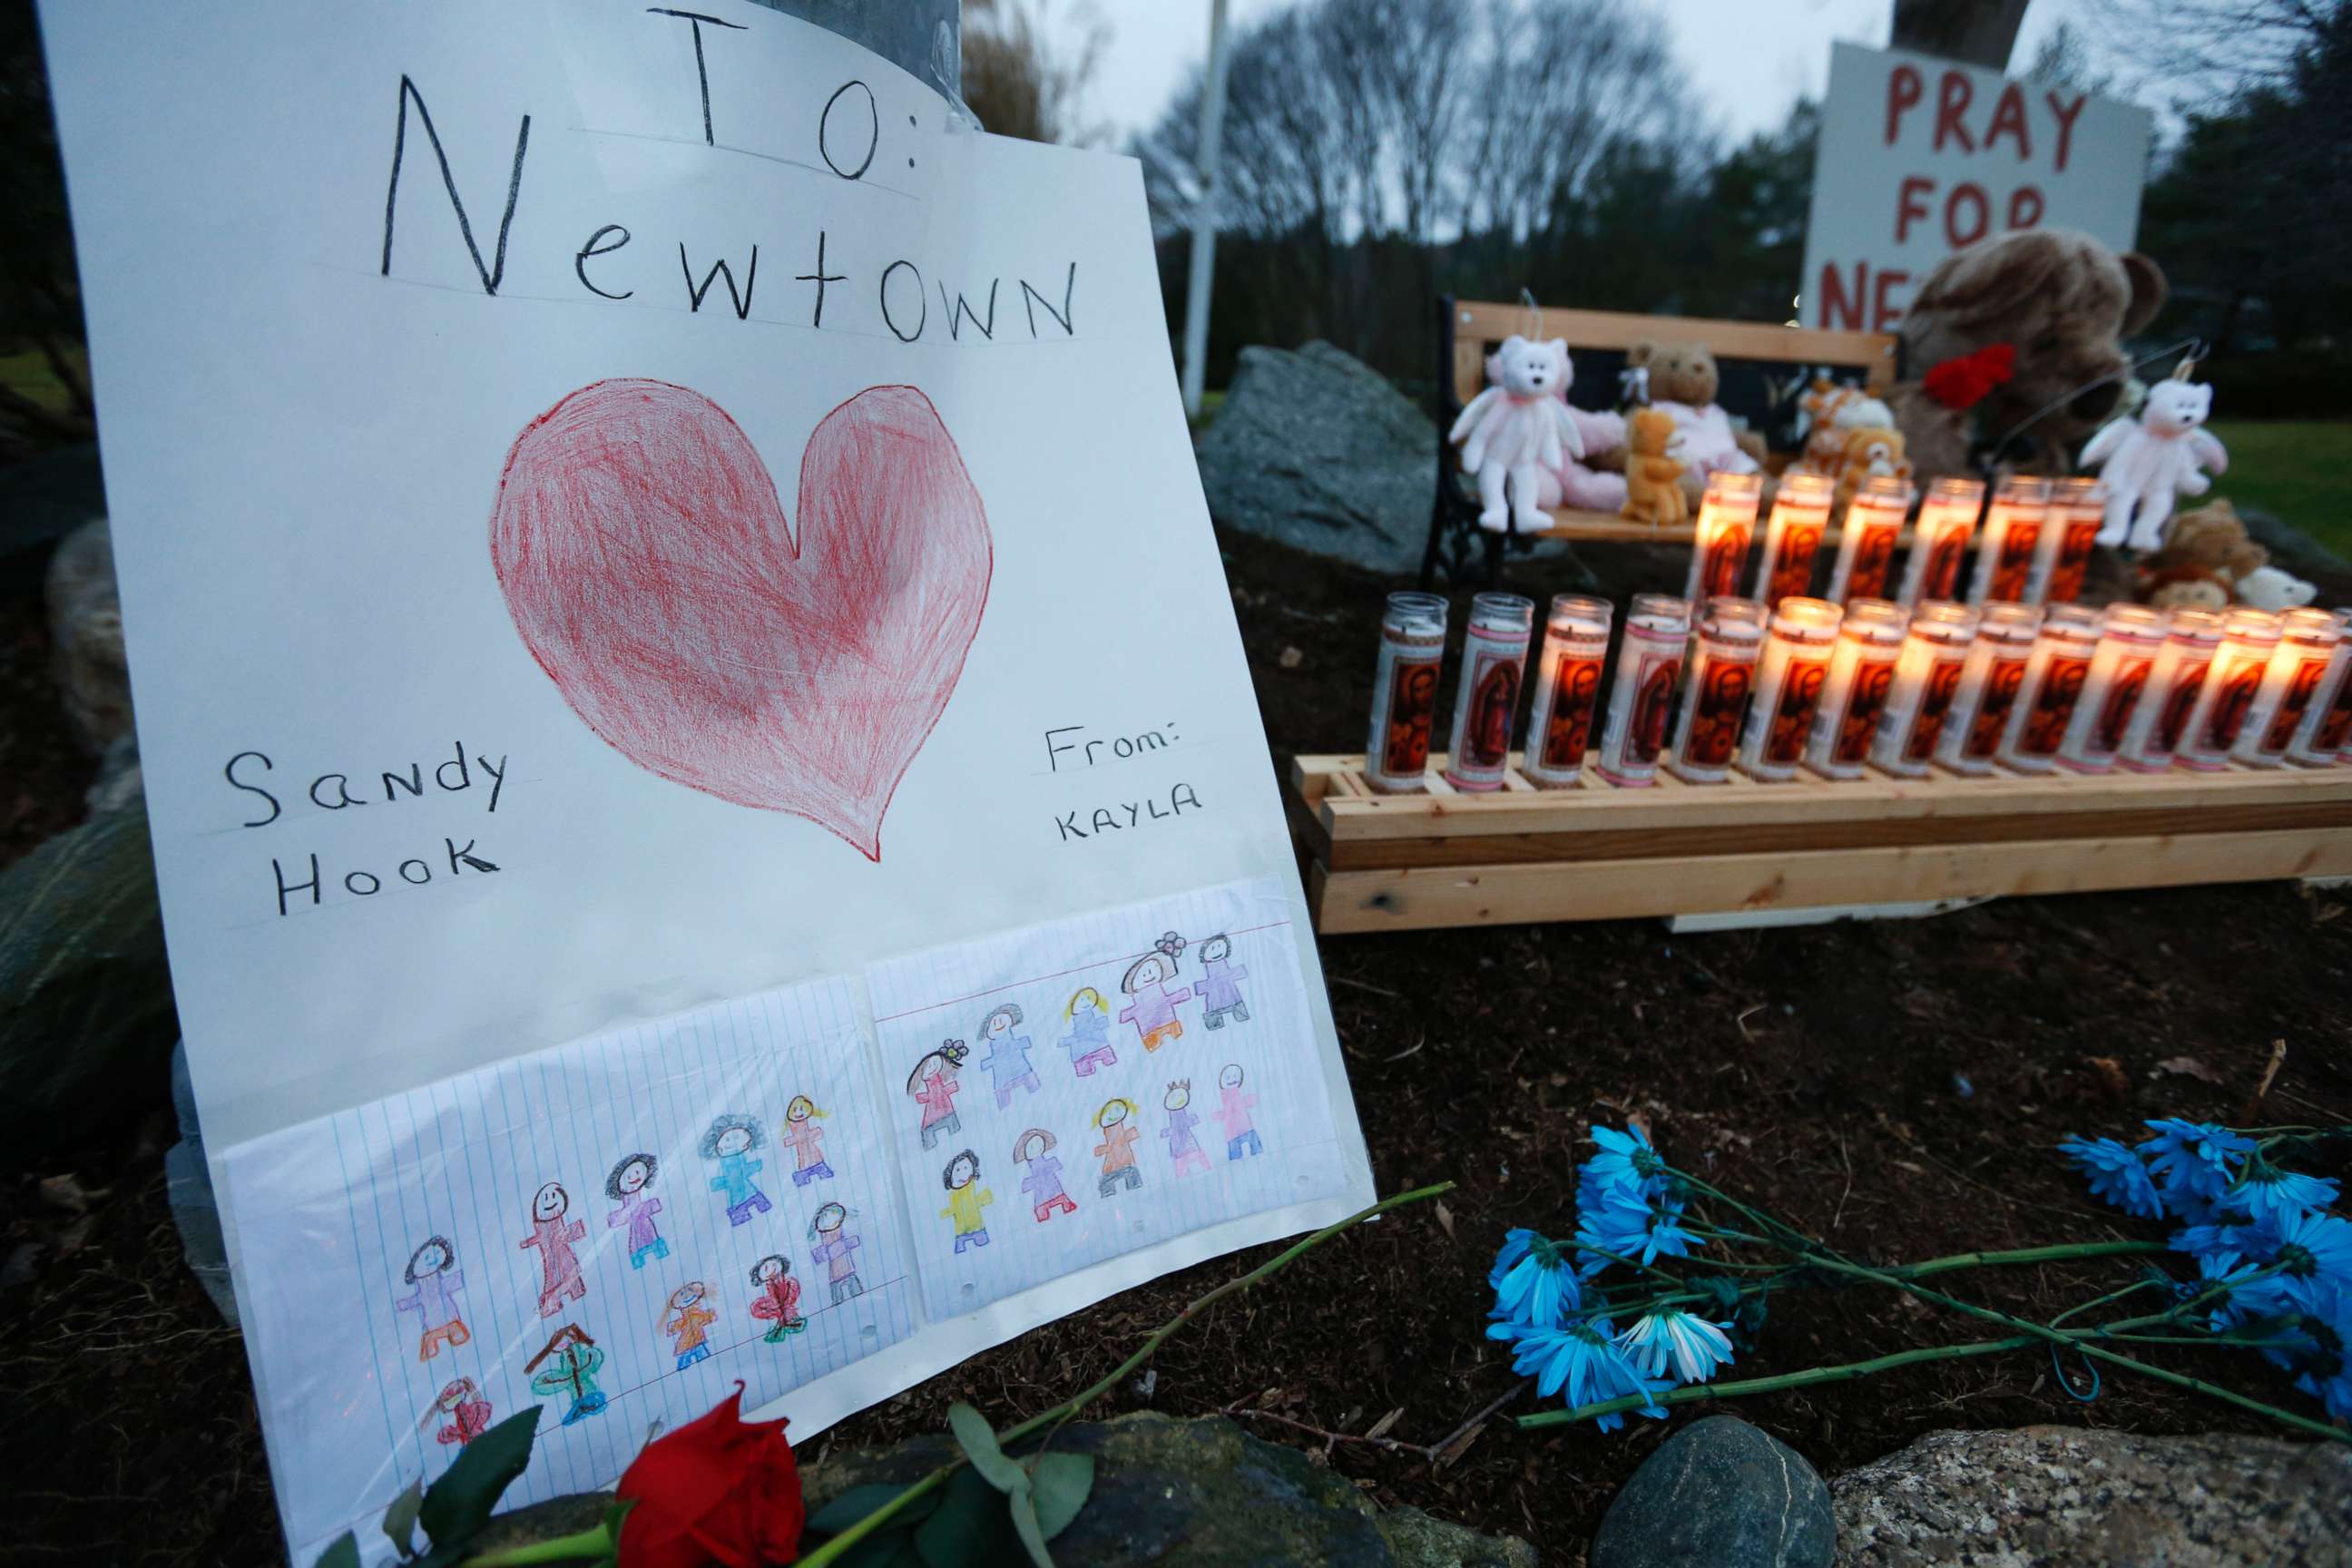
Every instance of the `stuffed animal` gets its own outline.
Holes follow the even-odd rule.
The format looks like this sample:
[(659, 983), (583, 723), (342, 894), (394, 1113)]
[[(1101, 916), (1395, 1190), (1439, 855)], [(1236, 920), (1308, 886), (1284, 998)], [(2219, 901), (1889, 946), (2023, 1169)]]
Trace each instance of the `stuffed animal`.
[(2274, 612), (2303, 607), (2311, 604), (2317, 594), (2314, 584), (2295, 577), (2277, 566), (2263, 565), (2239, 577), (2231, 587), (2237, 601), (2243, 605)]
[(1900, 432), (1890, 426), (1856, 426), (1845, 431), (1845, 442), (1832, 473), (1836, 481), (1835, 504), (1841, 511), (1851, 503), (1861, 483), (1866, 479), (1888, 477), (1910, 480), (1914, 467), (1906, 458), (1904, 439)]
[(1658, 408), (1634, 410), (1628, 422), (1627, 497), (1621, 510), (1622, 517), (1660, 526), (1677, 525), (1689, 521), (1690, 508), (1682, 486), (1685, 465), (1668, 451), (1680, 431), (1671, 414)]
[[(1890, 389), (1888, 399), (1923, 484), (1936, 477), (1970, 474), (1970, 438), (1991, 442), (2021, 425), (2022, 469), (2053, 475), (2067, 472), (2066, 453), (2115, 413), (2129, 367), (2120, 340), (2147, 324), (2166, 297), (2165, 279), (2155, 263), (2135, 251), (2119, 255), (2088, 236), (2059, 228), (2014, 231), (1958, 252), (1937, 266), (1921, 284), (1898, 325), (1906, 378)], [(1991, 374), (1998, 365), (1976, 359), (1988, 374), (1929, 378), (1938, 366), (1980, 354), (1996, 344), (2012, 345), (2006, 377)], [(1956, 407), (1933, 393), (1966, 402)]]
[(2232, 600), (2229, 588), (2216, 577), (2209, 574), (2198, 575), (2195, 568), (2179, 568), (2180, 575), (2174, 576), (2153, 586), (2146, 601), (2156, 608), (2168, 610), (2184, 608), (2211, 611), (2219, 611), (2228, 606)]
[(1891, 409), (1859, 386), (1833, 383), (1827, 375), (1818, 375), (1799, 404), (1810, 422), (1799, 463), (1813, 472), (1832, 472), (1843, 455), (1846, 430), (1855, 422), (1884, 427), (1895, 424)]
[(1563, 455), (1558, 468), (1545, 468), (1538, 480), (1538, 505), (1547, 510), (1561, 506), (1612, 513), (1620, 512), (1628, 495), (1624, 468), (1627, 422), (1622, 414), (1584, 410), (1570, 405), (1568, 411), (1578, 430), (1583, 450), (1580, 458)]
[(1681, 439), (1675, 452), (1685, 466), (1683, 485), (1694, 503), (1703, 492), (1707, 476), (1715, 472), (1759, 473), (1765, 449), (1761, 437), (1734, 426), (1728, 414), (1715, 402), (1721, 380), (1714, 355), (1704, 345), (1645, 341), (1635, 343), (1628, 353), (1628, 366), (1640, 374), (1651, 405), (1674, 417)]
[(1486, 360), (1489, 385), (1465, 408), (1448, 437), (1462, 447), (1461, 464), (1475, 475), (1482, 505), (1480, 526), (1501, 533), (1516, 523), (1521, 532), (1538, 531), (1548, 526), (1539, 498), (1539, 483), (1545, 469), (1557, 470), (1566, 457), (1583, 455), (1582, 439), (1563, 396), (1574, 373), (1564, 339), (1538, 343), (1514, 334)]
[[(2137, 574), (2140, 594), (2152, 604), (2220, 608), (2236, 600), (2236, 584), (2263, 569), (2269, 558), (2266, 549), (2253, 542), (2229, 500), (2221, 500), (2176, 516), (2165, 548), (2139, 562)], [(2220, 597), (2209, 605), (2202, 589), (2191, 595), (2180, 591), (2183, 584), (2205, 584)]]
[(2177, 492), (2200, 496), (2211, 489), (2199, 467), (2209, 464), (2216, 473), (2227, 470), (2227, 454), (2221, 442), (2202, 426), (2210, 410), (2211, 390), (2178, 375), (2151, 387), (2137, 420), (2117, 419), (2099, 430), (2083, 449), (2084, 465), (2101, 468), (2108, 497), (2097, 543), (2113, 546), (2128, 542), (2132, 549), (2149, 552), (2161, 548)]

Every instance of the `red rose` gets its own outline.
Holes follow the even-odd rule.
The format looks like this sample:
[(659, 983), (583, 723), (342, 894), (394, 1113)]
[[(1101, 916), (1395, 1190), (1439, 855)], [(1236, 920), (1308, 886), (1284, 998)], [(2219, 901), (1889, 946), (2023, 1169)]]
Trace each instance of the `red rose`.
[(708, 1414), (648, 1445), (630, 1466), (616, 1487), (619, 1500), (633, 1502), (621, 1533), (619, 1558), (625, 1568), (761, 1568), (795, 1562), (805, 1517), (795, 1458), (784, 1436), (785, 1420), (746, 1425), (740, 1417), (740, 1383), (733, 1393)]
[(1922, 379), (1926, 392), (1937, 402), (1955, 410), (1966, 410), (1982, 400), (1996, 386), (2010, 381), (2014, 374), (2015, 347), (2008, 342), (1997, 342), (1968, 355), (1940, 363), (1929, 369)]

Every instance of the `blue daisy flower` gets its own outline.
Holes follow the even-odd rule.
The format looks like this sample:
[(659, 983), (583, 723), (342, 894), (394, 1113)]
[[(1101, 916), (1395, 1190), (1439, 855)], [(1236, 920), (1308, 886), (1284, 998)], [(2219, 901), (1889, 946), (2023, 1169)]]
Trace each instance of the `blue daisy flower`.
[(1685, 1205), (1678, 1200), (1665, 1195), (1650, 1200), (1621, 1188), (1609, 1191), (1598, 1205), (1580, 1210), (1576, 1244), (1585, 1250), (1578, 1271), (1591, 1278), (1621, 1258), (1649, 1265), (1662, 1255), (1685, 1257), (1696, 1238), (1678, 1225)]
[[(1598, 1317), (1548, 1329), (1517, 1329), (1513, 1369), (1523, 1376), (1536, 1376), (1538, 1394), (1548, 1398), (1559, 1394), (1570, 1407), (1637, 1394), (1652, 1400), (1639, 1413), (1662, 1419), (1666, 1411), (1654, 1403), (1654, 1394), (1671, 1386), (1667, 1380), (1643, 1377), (1616, 1342), (1608, 1319)], [(1601, 1431), (1612, 1431), (1624, 1425), (1622, 1412), (1596, 1418)]]
[[(1508, 1338), (1498, 1331), (1510, 1323), (1540, 1329), (1557, 1326), (1567, 1313), (1581, 1307), (1580, 1283), (1569, 1265), (1568, 1248), (1541, 1237), (1526, 1232), (1528, 1239), (1507, 1269), (1499, 1254), (1494, 1285), (1496, 1299), (1489, 1316), (1498, 1321), (1489, 1331), (1491, 1337)], [(1504, 1253), (1513, 1251), (1512, 1242), (1507, 1239)]]
[(1664, 1164), (1638, 1126), (1622, 1132), (1595, 1124), (1591, 1134), (1601, 1151), (1584, 1163), (1579, 1173), (1579, 1206), (1597, 1203), (1603, 1194), (1612, 1190), (1630, 1191), (1646, 1198), (1664, 1194), (1668, 1184)]
[(2085, 1176), (2092, 1194), (2137, 1216), (2154, 1219), (2164, 1217), (2164, 1206), (2139, 1153), (2111, 1138), (2084, 1139), (2077, 1137), (2066, 1139), (2057, 1147)]
[(2284, 1274), (2294, 1279), (2322, 1276), (2338, 1281), (2352, 1281), (2352, 1223), (2334, 1215), (2303, 1210), (2264, 1221), (2257, 1228), (2271, 1245), (2272, 1258)]
[(1511, 1268), (1528, 1253), (1538, 1234), (1526, 1227), (1515, 1227), (1508, 1230), (1489, 1273), (1488, 1281), (1491, 1287), (1498, 1287)]
[(2157, 1135), (2139, 1142), (2137, 1150), (2145, 1156), (2159, 1187), (2170, 1198), (2191, 1197), (2209, 1201), (2221, 1196), (2236, 1178), (2242, 1156), (2254, 1151), (2254, 1142), (2219, 1125), (2176, 1119), (2156, 1119), (2145, 1122)]
[(1615, 1338), (1639, 1372), (1647, 1376), (1667, 1376), (1670, 1368), (1675, 1380), (1684, 1384), (1703, 1383), (1733, 1360), (1731, 1342), (1722, 1330), (1729, 1327), (1675, 1310), (1645, 1314)]
[(2172, 1250), (2198, 1257), (2226, 1253), (2263, 1263), (2270, 1261), (2269, 1245), (2256, 1228), (2246, 1223), (2195, 1223), (2173, 1233), (2168, 1244)]
[(2336, 1181), (2283, 1170), (2256, 1155), (2229, 1192), (2259, 1222), (2301, 1211), (2325, 1208), (2336, 1201), (2340, 1189)]
[(2347, 1343), (2352, 1343), (2352, 1289), (2336, 1279), (2316, 1275), (2289, 1280), (2286, 1293), (2297, 1312), (2296, 1326), (2302, 1352), (2292, 1369), (2298, 1373), (2296, 1386), (2322, 1402), (2330, 1419), (2352, 1418), (2352, 1357), (2346, 1354)]

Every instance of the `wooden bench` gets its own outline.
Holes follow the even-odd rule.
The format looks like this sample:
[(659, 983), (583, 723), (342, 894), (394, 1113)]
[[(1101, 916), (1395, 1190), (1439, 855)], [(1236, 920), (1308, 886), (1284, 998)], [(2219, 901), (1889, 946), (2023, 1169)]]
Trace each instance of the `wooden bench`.
[[(1457, 448), (1443, 438), (1463, 409), (1486, 385), (1485, 358), (1507, 337), (1530, 331), (1532, 316), (1526, 305), (1456, 300), (1449, 295), (1439, 300), (1436, 414), (1440, 433), (1436, 489), (1422, 574), (1423, 586), (1433, 582), (1443, 553), (1450, 553), (1457, 574), (1473, 553), (1475, 541), (1483, 537), (1488, 578), (1498, 571), (1504, 548), (1514, 538), (1553, 538), (1570, 541), (1688, 544), (1695, 526), (1654, 527), (1610, 513), (1567, 509), (1552, 512), (1552, 526), (1534, 535), (1495, 533), (1477, 527), (1478, 505), (1459, 470)], [(1598, 350), (1623, 354), (1643, 340), (1705, 343), (1727, 367), (1748, 363), (1855, 371), (1865, 388), (1880, 394), (1895, 379), (1896, 341), (1893, 334), (1825, 330), (1709, 319), (1663, 317), (1601, 311), (1543, 310), (1540, 317), (1544, 337), (1565, 339), (1572, 354)], [(1589, 377), (1582, 402), (1593, 400)], [(1834, 529), (1824, 544), (1835, 548)]]

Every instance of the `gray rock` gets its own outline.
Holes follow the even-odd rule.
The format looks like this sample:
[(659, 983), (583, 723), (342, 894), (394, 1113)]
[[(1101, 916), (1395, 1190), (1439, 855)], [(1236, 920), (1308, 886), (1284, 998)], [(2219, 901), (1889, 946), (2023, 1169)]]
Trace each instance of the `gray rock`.
[(108, 522), (100, 517), (79, 527), (60, 542), (50, 562), (46, 586), (55, 660), (66, 713), (79, 737), (93, 754), (103, 754), (115, 741), (131, 731), (132, 719), (121, 615)]
[(2034, 1426), (2013, 1430), (1937, 1432), (1891, 1456), (1843, 1475), (1832, 1484), (1844, 1568), (1906, 1568), (1964, 1564), (1970, 1568), (2084, 1568), (2128, 1563), (2179, 1568), (2250, 1568), (2256, 1564), (2345, 1564), (2352, 1562), (2352, 1449), (2330, 1442), (2307, 1444), (2229, 1435), (2156, 1438), (2113, 1431)]
[(1716, 1415), (1675, 1432), (1627, 1479), (1605, 1515), (1589, 1557), (1591, 1568), (1828, 1568), (1833, 1558), (1837, 1531), (1829, 1489), (1801, 1456), (1767, 1434), (1733, 1416)]
[(168, 1084), (166, 1061), (177, 1034), (144, 801), (58, 835), (0, 873), (0, 1142), (25, 1153), (45, 1149), (89, 1129), (107, 1112), (132, 1112), (163, 1098)]
[[(1101, 1423), (1073, 1423), (1054, 1438), (1055, 1449), (1095, 1455), (1096, 1481), (1085, 1509), (1051, 1547), (1061, 1568), (1149, 1563), (1171, 1568), (1222, 1568), (1291, 1563), (1402, 1568), (1535, 1568), (1534, 1549), (1516, 1537), (1482, 1535), (1409, 1509), (1382, 1513), (1346, 1478), (1314, 1463), (1301, 1451), (1257, 1439), (1223, 1416), (1181, 1420), (1139, 1412)], [(803, 1493), (812, 1512), (855, 1485), (911, 1483), (950, 1456), (945, 1437), (922, 1437), (880, 1453), (838, 1453), (803, 1471)]]
[(1422, 558), (1433, 494), (1438, 431), (1425, 414), (1370, 368), (1327, 343), (1316, 341), (1295, 352), (1259, 346), (1245, 347), (1226, 399), (1199, 444), (1199, 464), (1211, 513), (1226, 526), (1392, 574), (1416, 571)]

